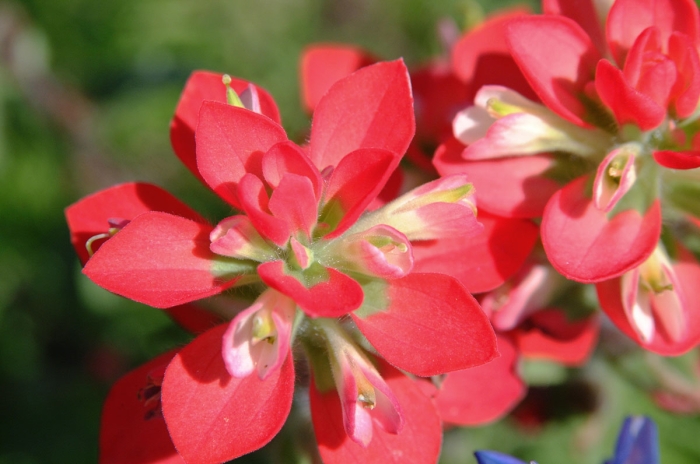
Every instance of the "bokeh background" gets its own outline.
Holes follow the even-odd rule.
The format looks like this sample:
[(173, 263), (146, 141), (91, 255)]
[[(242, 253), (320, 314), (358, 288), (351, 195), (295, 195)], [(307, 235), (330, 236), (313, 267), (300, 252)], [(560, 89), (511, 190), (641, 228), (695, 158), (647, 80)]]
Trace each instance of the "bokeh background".
[[(120, 182), (138, 180), (161, 185), (213, 220), (228, 214), (225, 206), (195, 180), (171, 152), (167, 127), (183, 84), (193, 69), (208, 69), (243, 77), (268, 89), (278, 102), (286, 130), (295, 137), (303, 138), (309, 120), (300, 107), (297, 60), (304, 45), (321, 41), (355, 43), (386, 59), (403, 57), (410, 66), (445, 53), (437, 32), (438, 24), (463, 30), (479, 21), (484, 13), (516, 2), (512, 1), (420, 0), (104, 0), (0, 0), (0, 464), (97, 462), (100, 409), (110, 386), (123, 373), (165, 350), (186, 343), (190, 337), (159, 311), (120, 298), (99, 289), (84, 277), (69, 240), (62, 209), (84, 195)], [(475, 462), (469, 453), (478, 448), (501, 449), (541, 463), (598, 463), (611, 454), (616, 432), (625, 413), (645, 413), (654, 416), (661, 430), (663, 463), (700, 463), (700, 421), (697, 416), (676, 416), (658, 410), (645, 393), (649, 360), (644, 355), (603, 352), (584, 368), (572, 372), (543, 362), (524, 365), (524, 375), (533, 387), (527, 401), (512, 419), (486, 427), (447, 432), (441, 463)], [(270, 449), (250, 456), (248, 462), (313, 462), (313, 456), (279, 438)], [(678, 363), (696, 362), (686, 357)]]

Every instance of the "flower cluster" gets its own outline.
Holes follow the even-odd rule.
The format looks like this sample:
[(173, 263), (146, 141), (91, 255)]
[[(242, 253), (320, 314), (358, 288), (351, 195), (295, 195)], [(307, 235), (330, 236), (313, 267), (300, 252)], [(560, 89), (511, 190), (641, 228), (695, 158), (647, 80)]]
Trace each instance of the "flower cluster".
[[(515, 9), (491, 18), (450, 45), (450, 59), (433, 61), (409, 72), (401, 60), (385, 62), (358, 47), (326, 44), (307, 47), (301, 61), (303, 103), (313, 118), (308, 142), (300, 145), (288, 139), (272, 96), (251, 82), (215, 73), (196, 71), (187, 82), (172, 120), (170, 136), (174, 151), (187, 168), (236, 212), (212, 224), (164, 190), (147, 183), (127, 183), (103, 190), (72, 205), (66, 211), (73, 242), (90, 280), (113, 293), (164, 310), (197, 336), (186, 347), (164, 354), (127, 375), (114, 386), (105, 406), (100, 441), (102, 461), (220, 463), (245, 455), (267, 444), (281, 430), (296, 398), (307, 392), (319, 454), (324, 462), (436, 462), (440, 452), (443, 424), (478, 425), (503, 417), (523, 398), (527, 389), (516, 368), (521, 359), (546, 359), (567, 366), (584, 365), (597, 344), (601, 315), (583, 300), (584, 284), (595, 284), (599, 306), (618, 328), (643, 348), (662, 355), (684, 354), (700, 343), (700, 265), (689, 243), (700, 225), (700, 209), (692, 198), (700, 193), (700, 15), (692, 0), (617, 0), (613, 2), (543, 0), (543, 16)], [(621, 435), (614, 463), (623, 463), (640, 434), (656, 434), (649, 422), (631, 419)], [(479, 452), (479, 463), (521, 462), (507, 456)], [(672, 410), (676, 392), (694, 387), (658, 392)]]

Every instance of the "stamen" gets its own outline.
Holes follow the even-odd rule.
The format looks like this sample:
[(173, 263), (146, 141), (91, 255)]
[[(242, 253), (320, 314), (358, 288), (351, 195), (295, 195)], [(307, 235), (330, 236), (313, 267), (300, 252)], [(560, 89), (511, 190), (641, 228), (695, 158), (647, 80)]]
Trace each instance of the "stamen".
[(232, 81), (231, 77), (227, 74), (223, 74), (222, 81), (226, 88), (226, 92), (227, 102), (229, 105), (244, 108), (244, 106), (238, 95), (232, 88), (230, 85)]

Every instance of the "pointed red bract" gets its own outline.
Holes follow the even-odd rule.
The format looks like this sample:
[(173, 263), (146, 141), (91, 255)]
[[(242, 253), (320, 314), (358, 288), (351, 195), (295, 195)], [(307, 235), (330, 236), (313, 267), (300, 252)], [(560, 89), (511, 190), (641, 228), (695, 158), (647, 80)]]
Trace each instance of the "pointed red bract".
[(436, 391), (434, 400), (439, 413), (443, 421), (453, 424), (470, 426), (483, 424), (494, 421), (508, 413), (523, 397), (526, 391), (526, 386), (517, 373), (517, 366), (518, 356), (512, 341), (504, 336), (498, 336), (498, 345), (499, 357), (483, 365), (459, 371), (448, 373)]
[(277, 188), (285, 174), (290, 173), (309, 178), (311, 180), (316, 198), (320, 199), (323, 188), (323, 181), (319, 171), (311, 162), (302, 149), (292, 142), (286, 141), (273, 146), (262, 158), (262, 168), (263, 176), (268, 185), (274, 189)]
[(436, 462), (439, 456), (442, 437), (442, 430), (440, 420), (431, 401), (414, 381), (385, 363), (379, 361), (379, 371), (400, 404), (405, 422), (399, 434), (388, 433), (374, 423), (372, 439), (366, 449), (354, 441), (345, 433), (340, 399), (335, 389), (322, 393), (318, 391), (314, 381), (310, 382), (309, 391), (312, 420), (321, 458), (325, 464), (401, 464), (409, 462), (422, 463)]
[(455, 139), (451, 139), (437, 149), (433, 162), (441, 176), (447, 176), (453, 174), (466, 174), (476, 190), (478, 207), (480, 212), (484, 210), (500, 216), (519, 218), (531, 218), (540, 217), (548, 200), (560, 187), (557, 182), (546, 177), (546, 172), (555, 166), (554, 155), (544, 154), (510, 157), (477, 161), (466, 160), (461, 156), (465, 146)]
[(657, 28), (661, 34), (661, 43), (666, 44), (671, 34), (675, 31), (688, 35), (696, 45), (700, 36), (700, 26), (696, 4), (691, 0), (616, 0), (610, 10), (607, 20), (607, 34), (608, 44), (615, 59), (621, 65), (625, 62), (627, 53), (639, 35), (648, 27), (653, 26)]
[(484, 364), (498, 355), (495, 335), (487, 318), (476, 301), (456, 279), (440, 274), (417, 274), (413, 273), (403, 278), (387, 281), (383, 299), (384, 307), (369, 315), (351, 314), (359, 329), (381, 356), (394, 366), (419, 376), (431, 376)]
[(594, 316), (579, 321), (569, 321), (563, 311), (556, 309), (546, 309), (533, 314), (525, 324), (512, 332), (516, 345), (525, 358), (551, 360), (569, 366), (581, 366), (587, 362), (595, 347), (598, 338), (599, 326), (598, 318)]
[(242, 108), (215, 102), (204, 102), (201, 107), (199, 121), (196, 133), (197, 142), (196, 147), (198, 169), (207, 184), (220, 196), (235, 208), (240, 205), (236, 193), (236, 185), (247, 172), (262, 177), (262, 156), (274, 145), (288, 140), (284, 129), (275, 122), (264, 116)]
[(239, 379), (232, 377), (226, 370), (221, 353), (222, 338), (227, 326), (223, 324), (201, 335), (179, 352), (167, 368), (162, 388), (163, 413), (174, 444), (178, 451), (189, 464), (208, 464), (225, 462), (251, 452), (265, 445), (279, 432), (290, 411), (294, 388), (294, 371), (291, 352), (282, 366), (263, 381), (254, 375)]
[[(196, 212), (166, 191), (152, 184), (133, 182), (118, 185), (102, 190), (84, 198), (66, 208), (65, 212), (66, 218), (71, 234), (71, 240), (82, 263), (86, 263), (90, 256), (86, 247), (86, 243), (90, 238), (107, 232), (110, 227), (108, 221), (112, 219), (129, 221), (142, 213), (150, 211), (161, 211), (188, 218), (194, 221), (205, 222), (203, 218)], [(94, 253), (103, 242), (100, 240), (93, 242), (92, 249)]]
[(340, 317), (358, 308), (363, 301), (363, 290), (356, 281), (344, 274), (332, 268), (324, 268), (328, 275), (328, 280), (313, 284), (308, 288), (294, 276), (285, 273), (285, 264), (281, 261), (272, 261), (258, 265), (258, 273), (261, 279), (269, 286), (273, 288), (295, 300), (305, 313), (312, 317)]
[(573, 20), (580, 25), (582, 29), (586, 31), (602, 56), (607, 52), (607, 44), (605, 40), (604, 20), (596, 9), (601, 5), (594, 0), (583, 0), (579, 1), (561, 0), (543, 0), (542, 5), (543, 13), (565, 16)]
[(597, 209), (586, 193), (587, 177), (581, 177), (570, 183), (554, 195), (546, 207), (541, 226), (542, 241), (549, 260), (556, 269), (567, 278), (585, 283), (597, 282), (618, 276), (640, 264), (651, 254), (659, 239), (661, 228), (661, 215), (659, 201), (655, 200), (643, 217), (635, 210), (624, 211), (609, 219), (605, 213)]
[(189, 302), (219, 293), (235, 283), (235, 275), (225, 278), (217, 277), (213, 271), (215, 255), (209, 250), (211, 226), (161, 212), (148, 212), (138, 216), (102, 246), (88, 262), (83, 272), (101, 287), (123, 296), (154, 307), (165, 308)]
[[(195, 151), (195, 132), (198, 122), (200, 107), (204, 101), (214, 101), (226, 104), (226, 88), (222, 81), (223, 74), (200, 71), (195, 71), (188, 79), (177, 106), (170, 127), (170, 136), (173, 149), (177, 155), (196, 177), (206, 184), (197, 167)], [(256, 87), (260, 102), (261, 113), (280, 124), (279, 112), (273, 99), (264, 89)], [(240, 95), (251, 84), (247, 81), (232, 77), (230, 86)]]
[(679, 151), (661, 150), (659, 151), (654, 151), (653, 154), (654, 159), (662, 166), (672, 169), (680, 169), (684, 170), (688, 169), (692, 169), (700, 167), (700, 151)]
[(493, 290), (514, 274), (522, 265), (536, 243), (538, 236), (538, 228), (529, 220), (501, 218), (479, 211), (478, 220), (484, 227), (483, 232), (475, 235), (466, 240), (462, 236), (413, 243), (414, 265), (413, 272), (436, 272), (456, 277), (471, 293), (479, 293)]
[(415, 129), (413, 106), (408, 72), (402, 60), (379, 63), (366, 67), (335, 83), (321, 100), (316, 108), (312, 125), (309, 156), (320, 171), (329, 166), (336, 166), (348, 153), (361, 148), (380, 148), (402, 155), (406, 150), (413, 136)]
[(100, 450), (100, 464), (180, 464), (185, 462), (176, 451), (171, 440), (162, 415), (160, 393), (163, 376), (166, 367), (176, 353), (172, 351), (161, 355), (125, 375), (113, 385), (103, 407), (101, 422), (99, 446)]
[(307, 47), (302, 53), (300, 69), (302, 101), (307, 112), (313, 112), (320, 101), (334, 83), (361, 68), (373, 64), (377, 60), (364, 50), (356, 46), (341, 44), (316, 44)]
[(328, 220), (332, 231), (325, 237), (330, 239), (340, 235), (355, 222), (382, 190), (399, 163), (401, 155), (386, 150), (376, 149), (361, 149), (352, 152), (342, 159), (334, 170), (329, 180), (324, 197), (324, 203), (322, 220)]
[(587, 83), (593, 80), (596, 64), (600, 56), (590, 39), (578, 24), (566, 17), (551, 15), (516, 18), (508, 24), (508, 42), (513, 57), (530, 84), (544, 104), (563, 118), (582, 126), (586, 126), (586, 109), (580, 99)]

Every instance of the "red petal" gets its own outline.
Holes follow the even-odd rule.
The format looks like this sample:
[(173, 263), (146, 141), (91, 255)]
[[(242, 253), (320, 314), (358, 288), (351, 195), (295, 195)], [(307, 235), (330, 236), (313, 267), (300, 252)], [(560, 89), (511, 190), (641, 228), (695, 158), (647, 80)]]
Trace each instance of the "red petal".
[(537, 97), (510, 54), (506, 39), (506, 26), (511, 19), (522, 17), (530, 10), (526, 8), (522, 7), (502, 12), (491, 17), (475, 28), (464, 35), (457, 41), (452, 49), (451, 57), (452, 67), (456, 76), (469, 86), (468, 97), (473, 98), (476, 92), (484, 85), (500, 85), (514, 90), (531, 100), (537, 100)]
[(657, 163), (665, 167), (672, 169), (692, 169), (700, 167), (700, 151), (681, 151), (662, 150), (658, 151), (654, 151), (653, 156)]
[[(177, 106), (170, 127), (170, 137), (174, 151), (184, 164), (204, 183), (197, 167), (195, 152), (195, 131), (198, 122), (200, 107), (204, 101), (215, 101), (226, 103), (226, 89), (222, 81), (222, 74), (200, 71), (195, 71), (188, 79)], [(279, 112), (273, 99), (265, 90), (257, 87), (261, 109), (263, 114), (280, 124)], [(232, 77), (231, 87), (239, 94), (245, 90), (250, 82)]]
[[(166, 191), (154, 185), (145, 183), (125, 183), (102, 190), (84, 198), (66, 208), (65, 212), (66, 218), (71, 234), (71, 240), (82, 263), (87, 262), (89, 255), (86, 246), (87, 240), (96, 235), (107, 232), (110, 227), (107, 220), (114, 219), (132, 220), (139, 214), (149, 211), (161, 211), (188, 218), (200, 222), (206, 222), (199, 214)], [(93, 246), (93, 252), (99, 248), (100, 242), (95, 242)]]
[(477, 302), (456, 279), (440, 274), (417, 274), (413, 273), (403, 278), (386, 281), (386, 287), (378, 302), (371, 301), (362, 309), (352, 316), (359, 329), (382, 357), (394, 366), (419, 376), (432, 376), (484, 364), (498, 355), (495, 336), (488, 319)]
[(568, 321), (565, 312), (555, 309), (549, 309), (537, 312), (521, 327), (512, 332), (519, 351), (523, 353), (523, 357), (535, 359), (546, 359), (574, 367), (584, 365), (592, 353), (598, 339), (599, 325), (598, 318), (594, 316), (580, 321)]
[(325, 237), (329, 239), (337, 237), (355, 223), (358, 218), (381, 191), (398, 165), (400, 160), (401, 156), (389, 151), (377, 149), (361, 149), (353, 152), (341, 160), (329, 179), (324, 198), (324, 204), (319, 222), (325, 222), (331, 232)]
[(476, 190), (478, 208), (480, 212), (484, 210), (501, 216), (519, 218), (529, 218), (540, 217), (548, 200), (560, 187), (557, 182), (546, 177), (545, 173), (555, 165), (554, 155), (542, 154), (475, 161), (465, 160), (462, 156), (464, 145), (452, 138), (439, 147), (435, 154), (434, 163), (441, 176), (456, 174), (467, 174)]
[(691, 40), (686, 36), (676, 33), (671, 36), (669, 43), (669, 55), (676, 65), (679, 73), (679, 78), (673, 91), (675, 100), (675, 109), (676, 115), (680, 118), (690, 117), (697, 107), (700, 96), (700, 59), (698, 56), (698, 52)]
[(206, 182), (216, 193), (233, 206), (238, 207), (239, 203), (236, 194), (236, 186), (245, 173), (253, 173), (262, 178), (262, 157), (273, 145), (288, 140), (283, 128), (269, 118), (245, 109), (215, 102), (204, 102), (201, 106), (199, 121), (196, 133), (197, 164), (199, 171)]
[(600, 60), (597, 67), (596, 74), (595, 88), (601, 99), (611, 110), (620, 124), (632, 123), (637, 125), (643, 130), (649, 130), (658, 126), (664, 119), (666, 115), (666, 110), (647, 95), (635, 89), (628, 84), (622, 71), (618, 69), (607, 60)]
[(594, 0), (573, 1), (567, 0), (543, 0), (542, 7), (544, 13), (565, 16), (573, 20), (580, 25), (583, 30), (587, 32), (592, 41), (601, 55), (607, 53), (607, 44), (605, 40), (605, 33), (603, 27), (604, 23), (596, 10), (596, 4), (599, 3)]
[(278, 144), (272, 147), (262, 158), (262, 166), (263, 176), (268, 185), (275, 190), (286, 173), (291, 173), (309, 178), (313, 184), (316, 197), (320, 199), (323, 187), (323, 182), (320, 172), (311, 162), (304, 152), (297, 145), (292, 142), (287, 141)]
[(593, 80), (596, 64), (600, 56), (587, 34), (574, 21), (562, 16), (544, 15), (515, 19), (509, 23), (507, 36), (510, 49), (513, 57), (530, 84), (544, 104), (563, 118), (582, 126), (586, 127), (586, 110), (579, 98), (583, 93), (587, 83)]
[(526, 220), (502, 218), (480, 211), (478, 218), (485, 228), (481, 234), (470, 236), (468, 240), (459, 236), (451, 238), (413, 243), (414, 263), (413, 272), (436, 272), (456, 277), (471, 293), (479, 293), (493, 290), (514, 274), (522, 265), (538, 239), (538, 228), (531, 222)]
[(643, 217), (636, 210), (627, 210), (608, 220), (607, 214), (597, 209), (586, 193), (588, 178), (582, 177), (573, 181), (554, 195), (547, 205), (541, 226), (542, 239), (547, 256), (554, 267), (567, 278), (586, 283), (596, 282), (609, 279), (620, 275), (642, 263), (651, 253), (658, 242), (661, 226), (661, 215), (659, 201), (654, 202)]
[(207, 297), (221, 292), (235, 282), (235, 276), (216, 276), (215, 271), (215, 256), (209, 249), (211, 226), (161, 212), (147, 212), (138, 216), (102, 246), (98, 252), (89, 260), (83, 271), (94, 282), (110, 291), (142, 303), (159, 308), (165, 308)]
[(265, 445), (279, 432), (291, 409), (294, 387), (294, 371), (291, 351), (282, 366), (263, 381), (253, 374), (240, 380), (230, 376), (225, 368), (221, 352), (222, 337), (228, 325), (224, 324), (201, 335), (179, 352), (167, 368), (162, 388), (162, 400), (163, 412), (172, 439), (178, 451), (189, 464), (204, 464), (224, 462), (249, 453)]
[(436, 393), (435, 403), (442, 420), (449, 423), (466, 426), (480, 425), (497, 420), (509, 412), (525, 395), (526, 387), (517, 373), (517, 367), (518, 355), (512, 342), (506, 336), (498, 336), (498, 343), (499, 357), (483, 365), (455, 372), (448, 373)]
[(615, 59), (620, 65), (624, 64), (627, 53), (643, 30), (651, 26), (657, 27), (661, 33), (661, 43), (666, 45), (670, 36), (674, 31), (681, 32), (688, 35), (696, 45), (700, 37), (700, 23), (696, 4), (691, 0), (616, 0), (610, 10), (607, 20), (607, 37), (609, 46)]
[(221, 317), (207, 310), (198, 307), (192, 304), (185, 304), (172, 307), (165, 310), (168, 315), (178, 324), (185, 329), (195, 334), (201, 333), (221, 323), (222, 321)]
[(266, 284), (295, 300), (298, 305), (311, 317), (340, 317), (358, 308), (362, 302), (364, 295), (361, 287), (355, 280), (332, 268), (324, 268), (328, 274), (328, 280), (307, 287), (295, 277), (285, 273), (285, 264), (281, 261), (271, 261), (259, 265), (257, 269), (260, 277)]
[(310, 382), (309, 388), (311, 413), (316, 439), (323, 462), (327, 464), (402, 464), (407, 462), (422, 463), (437, 462), (440, 451), (442, 435), (442, 429), (438, 415), (431, 401), (421, 390), (417, 383), (390, 366), (380, 361), (379, 371), (400, 403), (405, 422), (404, 426), (398, 434), (392, 434), (374, 425), (372, 439), (366, 449), (353, 441), (344, 430), (340, 399), (335, 389), (322, 393), (318, 391), (314, 381)]
[[(186, 462), (177, 453), (171, 440), (162, 415), (159, 388), (164, 370), (176, 353), (172, 351), (161, 355), (125, 375), (112, 387), (104, 405), (102, 414), (99, 443), (101, 464), (178, 464)], [(151, 387), (147, 394), (152, 399), (146, 404), (144, 396), (146, 387)]]
[(687, 318), (685, 338), (679, 342), (675, 342), (661, 330), (656, 330), (653, 337), (649, 343), (644, 343), (631, 325), (625, 313), (621, 297), (620, 278), (610, 280), (596, 284), (596, 289), (601, 307), (619, 329), (646, 349), (664, 356), (678, 356), (688, 351), (700, 343), (700, 285), (700, 264), (686, 251), (679, 262), (674, 263), (673, 267), (686, 303), (685, 313)]
[(373, 56), (361, 48), (349, 45), (337, 44), (315, 44), (307, 47), (302, 51), (301, 64), (301, 84), (302, 100), (304, 107), (311, 114), (322, 98), (334, 83), (363, 67), (373, 64), (377, 61)]
[(316, 224), (318, 213), (318, 203), (311, 180), (307, 177), (289, 173), (283, 177), (278, 186), (272, 193), (269, 203), (269, 208), (271, 212), (275, 217), (283, 220), (289, 227), (291, 233), (302, 232), (310, 239), (312, 230)]
[(321, 170), (330, 165), (335, 167), (348, 153), (361, 148), (381, 148), (403, 156), (414, 134), (415, 128), (413, 106), (408, 71), (401, 60), (390, 62), (384, 62), (366, 67), (335, 83), (321, 100), (316, 108), (312, 125), (309, 153), (314, 164)]
[(291, 225), (281, 218), (272, 215), (269, 209), (269, 203), (268, 194), (261, 180), (253, 174), (246, 174), (241, 178), (238, 188), (238, 197), (245, 212), (257, 231), (264, 237), (270, 240), (280, 246), (285, 246), (291, 234)]

